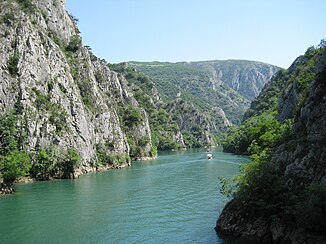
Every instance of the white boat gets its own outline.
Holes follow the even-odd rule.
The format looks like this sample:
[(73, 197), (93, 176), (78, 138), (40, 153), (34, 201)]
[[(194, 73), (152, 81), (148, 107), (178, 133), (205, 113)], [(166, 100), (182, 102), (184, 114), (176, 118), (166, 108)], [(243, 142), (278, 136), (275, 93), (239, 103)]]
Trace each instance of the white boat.
[(212, 156), (212, 154), (207, 154), (207, 158), (210, 159), (212, 159), (213, 154)]

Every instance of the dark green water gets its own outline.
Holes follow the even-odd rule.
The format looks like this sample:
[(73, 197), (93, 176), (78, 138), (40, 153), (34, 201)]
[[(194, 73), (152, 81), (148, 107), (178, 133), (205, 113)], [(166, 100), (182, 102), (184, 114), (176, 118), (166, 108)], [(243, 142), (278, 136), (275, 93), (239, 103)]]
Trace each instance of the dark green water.
[(240, 164), (248, 162), (247, 158), (219, 152), (213, 152), (213, 160), (207, 160), (205, 150), (198, 150), (175, 153), (165, 153), (160, 155), (157, 160), (142, 162), (133, 162), (131, 167), (119, 170), (84, 175), (77, 180), (63, 180), (48, 182), (41, 182), (16, 186), (17, 193), (13, 195), (0, 197), (0, 243), (224, 243), (216, 234), (214, 230), (215, 222), (227, 200), (220, 192), (219, 176), (230, 177), (238, 172)]

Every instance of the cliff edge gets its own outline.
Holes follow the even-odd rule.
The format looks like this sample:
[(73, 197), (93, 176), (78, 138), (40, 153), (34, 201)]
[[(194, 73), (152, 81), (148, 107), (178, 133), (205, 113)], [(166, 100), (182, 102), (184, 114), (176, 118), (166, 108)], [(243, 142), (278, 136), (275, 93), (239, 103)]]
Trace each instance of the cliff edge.
[[(294, 118), (293, 135), (291, 139), (279, 145), (264, 169), (256, 173), (258, 182), (252, 184), (247, 198), (237, 196), (227, 204), (217, 221), (216, 228), (218, 233), (236, 236), (248, 240), (254, 240), (266, 243), (325, 243), (326, 237), (326, 220), (326, 130), (326, 54), (325, 47), (316, 52), (323, 51), (314, 66), (315, 75), (306, 90), (300, 89), (300, 81), (289, 84), (283, 93), (280, 99), (279, 111), (280, 119)], [(296, 110), (286, 111), (293, 107), (293, 102), (296, 98)]]

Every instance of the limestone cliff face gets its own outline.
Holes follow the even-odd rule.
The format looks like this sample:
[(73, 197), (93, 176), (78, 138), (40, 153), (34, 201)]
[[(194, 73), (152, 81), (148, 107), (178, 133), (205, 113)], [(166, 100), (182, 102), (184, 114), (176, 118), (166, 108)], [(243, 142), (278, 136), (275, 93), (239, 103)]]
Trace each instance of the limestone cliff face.
[(225, 115), (224, 111), (219, 107), (213, 107), (208, 109), (204, 112), (198, 110), (194, 105), (186, 103), (183, 99), (177, 99), (172, 102), (168, 104), (167, 109), (170, 114), (173, 114), (176, 121), (181, 131), (182, 132), (187, 135), (187, 132), (191, 132), (191, 135), (195, 137), (197, 142), (198, 146), (207, 146), (209, 147), (216, 146), (216, 142), (214, 140), (214, 135), (222, 135), (223, 132), (227, 131), (231, 124)]
[[(315, 75), (308, 88), (303, 101), (297, 102), (295, 112), (291, 111), (294, 102), (303, 91), (298, 84), (292, 83), (286, 88), (279, 105), (280, 119), (283, 120), (291, 118), (295, 118), (294, 131), (294, 139), (280, 145), (277, 149), (269, 163), (271, 170), (269, 177), (275, 179), (283, 179), (282, 192), (275, 192), (274, 197), (282, 200), (282, 204), (277, 213), (271, 213), (266, 215), (250, 216), (242, 210), (245, 203), (236, 198), (229, 202), (220, 216), (216, 227), (218, 231), (249, 239), (253, 239), (269, 243), (325, 243), (325, 208), (326, 190), (325, 186), (326, 178), (326, 133), (325, 129), (326, 123), (326, 52), (324, 47), (323, 53), (314, 66)], [(296, 61), (294, 65), (299, 65)]]
[(202, 69), (208, 72), (210, 78), (214, 88), (221, 85), (227, 86), (238, 92), (245, 97), (249, 98), (251, 100), (257, 97), (263, 87), (280, 68), (275, 66), (263, 63), (253, 61), (237, 60), (212, 60), (214, 61), (191, 62), (186, 64)]
[[(83, 158), (83, 164), (79, 167), (86, 167), (97, 160), (97, 149), (99, 145), (104, 145), (104, 153), (118, 155), (129, 155), (130, 147), (127, 138), (127, 132), (132, 142), (142, 149), (136, 157), (148, 156), (151, 148), (151, 136), (146, 112), (142, 112), (142, 122), (133, 127), (132, 135), (124, 128), (122, 119), (118, 112), (119, 107), (126, 108), (130, 106), (142, 110), (133, 96), (124, 77), (110, 70), (105, 62), (97, 59), (88, 49), (83, 46), (76, 26), (72, 17), (67, 14), (65, 8), (65, 0), (46, 0), (42, 1), (30, 1), (28, 5), (22, 5), (15, 1), (1, 1), (0, 6), (0, 87), (0, 110), (2, 114), (13, 109), (17, 111), (21, 117), (19, 124), (27, 134), (26, 150), (32, 151), (38, 148), (44, 148), (54, 146), (64, 149), (76, 148)], [(141, 137), (147, 137), (146, 141), (139, 145), (137, 140)]]

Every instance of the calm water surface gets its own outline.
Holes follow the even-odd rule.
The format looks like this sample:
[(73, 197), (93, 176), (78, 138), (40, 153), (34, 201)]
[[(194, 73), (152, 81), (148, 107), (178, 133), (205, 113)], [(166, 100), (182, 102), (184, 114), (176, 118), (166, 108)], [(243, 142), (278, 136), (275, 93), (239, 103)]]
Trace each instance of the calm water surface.
[(13, 195), (0, 197), (0, 243), (224, 243), (216, 234), (214, 230), (215, 222), (227, 200), (220, 192), (219, 176), (230, 177), (239, 172), (239, 164), (248, 162), (247, 158), (219, 152), (213, 152), (213, 159), (208, 161), (204, 150), (160, 154), (157, 160), (142, 162), (133, 162), (132, 166), (124, 169), (84, 175), (77, 180), (61, 180), (49, 182), (40, 182), (16, 186), (17, 193)]

